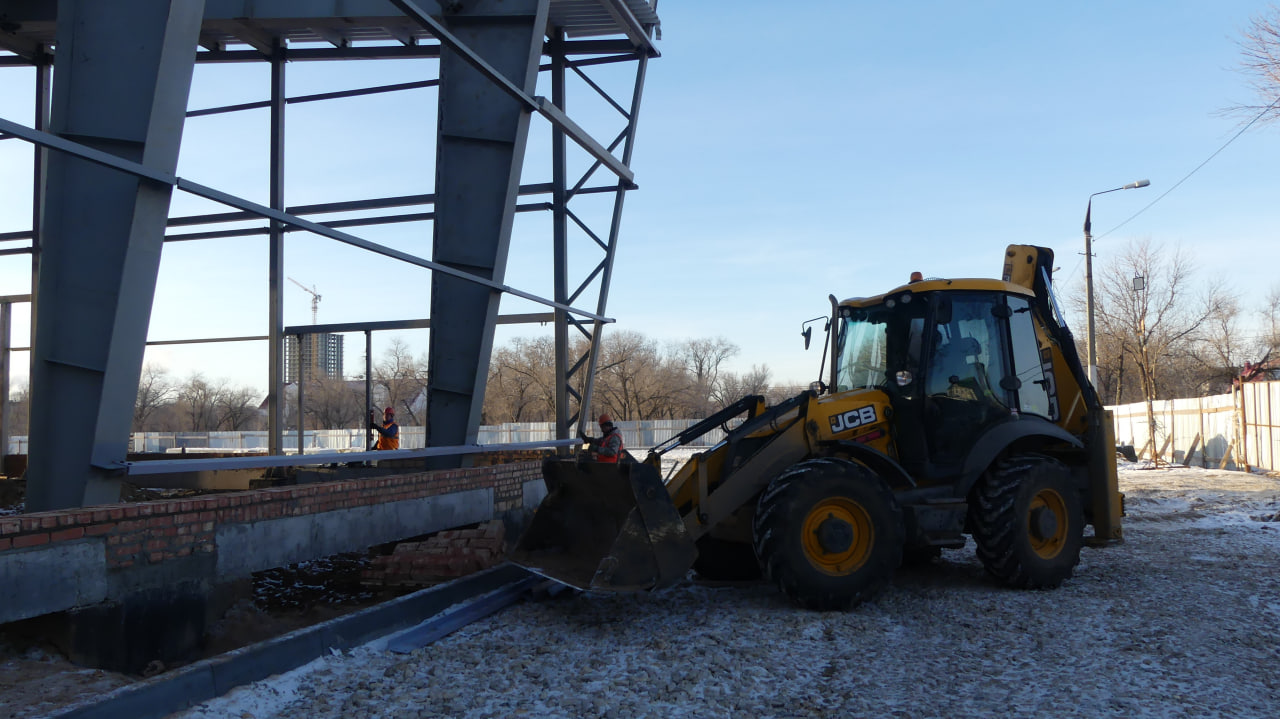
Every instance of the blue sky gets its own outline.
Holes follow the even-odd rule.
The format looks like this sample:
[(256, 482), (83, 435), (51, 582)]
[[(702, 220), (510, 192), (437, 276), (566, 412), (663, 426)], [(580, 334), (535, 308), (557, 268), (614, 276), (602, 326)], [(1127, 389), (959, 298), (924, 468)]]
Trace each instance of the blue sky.
[[(1089, 194), (1147, 177), (1152, 186), (1098, 197), (1093, 210), (1097, 261), (1104, 264), (1135, 237), (1186, 249), (1200, 265), (1199, 279), (1229, 278), (1250, 310), (1276, 283), (1280, 210), (1280, 128), (1254, 127), (1160, 202), (1113, 234), (1105, 234), (1173, 186), (1235, 134), (1247, 119), (1222, 110), (1256, 100), (1240, 67), (1240, 33), (1265, 2), (895, 3), (813, 2), (796, 11), (778, 3), (740, 2), (728, 5), (665, 0), (660, 57), (650, 64), (633, 164), (641, 190), (629, 194), (608, 312), (619, 324), (663, 341), (719, 334), (742, 347), (732, 369), (768, 363), (776, 382), (801, 384), (816, 377), (819, 351), (803, 352), (799, 323), (828, 311), (827, 297), (877, 294), (905, 281), (913, 269), (930, 276), (997, 276), (1007, 243), (1035, 243), (1054, 248), (1067, 294), (1080, 288), (1083, 214)], [(295, 204), (431, 191), (435, 94), (417, 92), (290, 107), (288, 203)], [(150, 338), (264, 334), (266, 329), (266, 244), (254, 239), (166, 245)], [(320, 322), (424, 318), (430, 291), (425, 273), (320, 239), (294, 235), (287, 245), (287, 274), (321, 292)], [(189, 120), (179, 175), (260, 201), (266, 198), (266, 113)], [(265, 344), (156, 349), (147, 356), (180, 376), (193, 371), (265, 388)], [(435, 77), (434, 67), (419, 63), (291, 64), (289, 95)], [(550, 295), (549, 219), (521, 215), (514, 236), (509, 284)], [(266, 99), (265, 66), (198, 67), (190, 105), (194, 108)], [(12, 140), (0, 142), (0, 232), (27, 228), (29, 149)], [(0, 68), (0, 117), (30, 124), (30, 71)], [(359, 236), (429, 255), (428, 224), (357, 230)], [(546, 123), (535, 118), (524, 182), (547, 181)], [(569, 111), (601, 137), (612, 138), (618, 122), (578, 93)], [(0, 257), (0, 295), (29, 291), (24, 259)], [(310, 322), (310, 296), (289, 283), (286, 291), (286, 324)], [(179, 194), (175, 215), (222, 209)], [(361, 363), (362, 339), (349, 337), (348, 372)], [(425, 353), (426, 333), (407, 333), (401, 338)], [(524, 302), (505, 299), (503, 312), (534, 311)], [(590, 260), (590, 252), (573, 250), (575, 264)]]

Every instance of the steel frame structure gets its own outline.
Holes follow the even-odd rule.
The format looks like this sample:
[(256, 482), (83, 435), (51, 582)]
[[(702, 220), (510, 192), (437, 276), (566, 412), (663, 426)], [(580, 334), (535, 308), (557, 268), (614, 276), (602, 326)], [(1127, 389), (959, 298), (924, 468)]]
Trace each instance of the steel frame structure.
[[(370, 331), (430, 325), (427, 449), (414, 454), (437, 466), (458, 466), (465, 450), (474, 450), (496, 323), (555, 320), (558, 448), (585, 423), (608, 295), (626, 191), (637, 188), (630, 167), (647, 62), (658, 54), (651, 41), (659, 20), (647, 0), (479, 0), (441, 4), (411, 0), (119, 0), (106, 9), (92, 0), (0, 0), (0, 48), (15, 53), (0, 64), (36, 67), (36, 116), (31, 127), (0, 118), (0, 140), (17, 138), (34, 144), (32, 231), (1, 234), (0, 241), (30, 243), (1, 253), (30, 252), (33, 275), (32, 403), (28, 511), (115, 502), (125, 473), (150, 473), (125, 461), (133, 399), (147, 343), (265, 340), (269, 343), (269, 423), (272, 455), (282, 454), (283, 336), (336, 326), (287, 327), (283, 326), (284, 235), (300, 230), (427, 269), (432, 278), (430, 320), (354, 323), (341, 330)], [(435, 193), (291, 207), (285, 205), (285, 117), (288, 104), (432, 87), (439, 91)], [(146, 335), (162, 243), (265, 234), (269, 243), (268, 335), (147, 342)], [(184, 117), (257, 108), (270, 108), (270, 200), (266, 206), (175, 175)], [(396, 58), (439, 58), (440, 79), (288, 98), (285, 91), (286, 62)], [(264, 102), (189, 111), (186, 99), (195, 62), (268, 62), (271, 69), (270, 99)], [(551, 212), (554, 298), (541, 297), (505, 284), (506, 258), (515, 212)], [(574, 73), (621, 115), (625, 126), (606, 146), (565, 114), (568, 73)], [(434, 247), (430, 260), (349, 234), (343, 227), (431, 221)], [(521, 185), (519, 178), (531, 119), (544, 117), (551, 129), (552, 183)], [(586, 74), (593, 64), (634, 63), (634, 84), (625, 105), (612, 97)], [(571, 277), (568, 256), (570, 226), (576, 227), (600, 249), (600, 259), (584, 278)], [(613, 206), (607, 231), (597, 233), (570, 207), (574, 197), (611, 193)], [(168, 218), (173, 188), (221, 203), (233, 212)], [(498, 316), (501, 296), (510, 294), (549, 308), (551, 313)], [(317, 223), (307, 217), (329, 213), (407, 208), (426, 210)], [(262, 227), (166, 234), (166, 228), (199, 227), (261, 219)], [(571, 145), (586, 153), (591, 166), (571, 183), (566, 156)], [(539, 72), (549, 72), (552, 99), (534, 95)], [(585, 337), (585, 354), (570, 356), (573, 330)], [(271, 457), (271, 465), (314, 463), (315, 459)], [(325, 42), (327, 47), (289, 48), (290, 43)], [(595, 286), (594, 307), (577, 307)], [(137, 51), (118, 52), (124, 35)], [(521, 205), (521, 196), (551, 197)], [(240, 42), (252, 50), (226, 49)]]

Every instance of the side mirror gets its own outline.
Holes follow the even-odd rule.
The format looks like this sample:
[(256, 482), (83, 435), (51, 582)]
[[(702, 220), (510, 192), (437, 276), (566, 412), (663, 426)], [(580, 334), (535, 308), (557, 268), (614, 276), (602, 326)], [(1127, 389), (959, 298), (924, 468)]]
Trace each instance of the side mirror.
[(812, 328), (807, 326), (802, 331), (802, 335), (804, 339), (804, 346), (805, 350), (808, 350), (811, 342)]

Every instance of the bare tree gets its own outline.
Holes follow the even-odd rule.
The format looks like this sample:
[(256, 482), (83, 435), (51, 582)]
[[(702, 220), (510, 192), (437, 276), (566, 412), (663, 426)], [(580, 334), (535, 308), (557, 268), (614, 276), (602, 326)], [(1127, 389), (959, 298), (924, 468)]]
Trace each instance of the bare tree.
[(553, 338), (547, 337), (514, 339), (511, 346), (499, 348), (492, 356), (484, 405), (486, 420), (492, 423), (511, 422), (550, 421), (554, 419), (556, 395), (555, 380), (555, 351)]
[[(1185, 364), (1203, 338), (1207, 322), (1216, 315), (1224, 313), (1229, 300), (1217, 284), (1197, 294), (1192, 285), (1193, 268), (1190, 258), (1179, 249), (1163, 250), (1153, 247), (1149, 240), (1130, 242), (1124, 253), (1103, 268), (1095, 309), (1099, 334), (1110, 336), (1121, 356), (1106, 358), (1110, 361), (1122, 360), (1136, 371), (1148, 409), (1148, 420), (1154, 431), (1153, 399), (1169, 398), (1165, 385), (1176, 385), (1170, 369)], [(1141, 289), (1135, 289), (1134, 278), (1142, 278)]]
[(730, 372), (724, 372), (721, 376), (715, 394), (716, 406), (723, 407), (747, 395), (757, 395), (768, 396), (770, 392), (771, 371), (767, 365), (753, 365), (749, 371), (741, 375)]
[(178, 402), (181, 408), (180, 410), (185, 420), (186, 429), (193, 431), (212, 431), (217, 429), (216, 400), (218, 389), (199, 373), (195, 373), (178, 388)]
[(423, 360), (416, 360), (405, 342), (397, 337), (392, 340), (381, 361), (374, 367), (373, 384), (381, 389), (382, 395), (388, 406), (395, 408), (402, 424), (425, 426), (425, 417), (420, 414), (422, 407), (418, 401), (427, 387), (427, 362)]
[(1251, 336), (1242, 331), (1239, 300), (1220, 284), (1215, 291), (1221, 293), (1221, 303), (1206, 320), (1202, 340), (1192, 352), (1198, 366), (1198, 371), (1192, 372), (1190, 386), (1184, 388), (1182, 395), (1193, 394), (1201, 395), (1228, 392), (1234, 379), (1239, 376), (1241, 369), (1247, 361), (1265, 361), (1269, 357), (1270, 345), (1268, 336)]
[[(208, 380), (200, 373), (195, 373), (176, 389), (176, 400), (173, 404), (178, 426), (170, 428), (191, 431), (211, 431), (252, 429), (260, 426), (258, 392), (250, 388), (231, 386), (226, 379)], [(163, 415), (170, 405), (160, 405), (154, 415)], [(161, 424), (153, 421), (148, 424)]]
[[(17, 435), (25, 435), (29, 433), (30, 388), (29, 383), (25, 382), (18, 385), (10, 396), (6, 415), (4, 419), (9, 437)], [(8, 448), (3, 448), (4, 453), (8, 453)]]
[(133, 424), (133, 431), (151, 431), (155, 429), (149, 426), (149, 421), (160, 407), (170, 403), (177, 398), (178, 388), (174, 386), (172, 379), (164, 368), (148, 362), (143, 368), (137, 391)]
[(350, 382), (341, 378), (326, 377), (307, 382), (305, 394), (306, 404), (305, 410), (315, 428), (324, 429), (336, 429), (356, 427), (362, 427), (366, 424), (367, 414), (364, 405), (364, 390), (361, 382)]
[(623, 330), (607, 334), (601, 341), (599, 362), (595, 386), (596, 410), (612, 412), (615, 420), (673, 418), (672, 408), (683, 389), (685, 374), (678, 362), (671, 362), (663, 357), (656, 342), (635, 331)]
[(689, 376), (690, 404), (689, 409), (697, 416), (705, 417), (710, 414), (717, 405), (724, 406), (723, 393), (720, 383), (722, 367), (725, 362), (739, 353), (740, 349), (737, 345), (722, 337), (688, 339), (675, 347), (674, 354)]
[(251, 388), (242, 386), (231, 387), (224, 382), (219, 384), (214, 399), (214, 407), (216, 415), (216, 427), (220, 430), (234, 431), (260, 428), (262, 418), (258, 409), (260, 401), (257, 391)]
[(1243, 55), (1242, 66), (1246, 73), (1252, 76), (1251, 83), (1258, 96), (1257, 104), (1239, 106), (1231, 109), (1235, 112), (1259, 116), (1263, 123), (1280, 119), (1280, 8), (1273, 6), (1262, 14), (1253, 17), (1243, 33), (1241, 43)]

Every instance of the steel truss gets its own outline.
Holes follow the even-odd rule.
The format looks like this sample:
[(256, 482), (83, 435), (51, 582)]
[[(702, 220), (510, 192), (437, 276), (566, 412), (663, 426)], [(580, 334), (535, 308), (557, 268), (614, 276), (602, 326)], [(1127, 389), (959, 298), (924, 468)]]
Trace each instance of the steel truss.
[[(125, 461), (133, 397), (145, 344), (261, 340), (269, 341), (269, 421), (273, 467), (282, 461), (283, 336), (311, 331), (364, 331), (380, 330), (429, 326), (428, 449), (419, 455), (435, 466), (458, 466), (463, 454), (439, 448), (474, 448), (496, 323), (555, 320), (557, 448), (585, 425), (603, 325), (626, 192), (636, 187), (630, 166), (648, 57), (658, 55), (650, 40), (658, 21), (645, 0), (522, 0), (518, 2), (449, 4), (450, 10), (411, 0), (345, 0), (338, 6), (359, 6), (381, 34), (347, 18), (300, 17), (299, 12), (335, 7), (331, 1), (241, 3), (228, 0), (175, 0), (168, 4), (123, 0), (106, 12), (91, 0), (66, 0), (58, 5), (80, 28), (59, 36), (47, 3), (12, 3), (32, 18), (0, 29), (0, 46), (17, 54), (0, 58), (0, 65), (26, 64), (37, 68), (37, 114), (33, 128), (0, 118), (0, 140), (17, 138), (36, 144), (32, 231), (0, 234), (0, 241), (30, 243), (1, 253), (30, 252), (33, 269), (32, 413), (28, 511), (116, 501), (121, 476), (146, 471)], [(440, 96), (435, 193), (289, 207), (285, 205), (285, 115), (288, 104), (420, 89), (437, 86)], [(161, 243), (256, 235), (269, 237), (268, 336), (145, 341)], [(284, 235), (301, 230), (426, 269), (432, 276), (431, 319), (290, 327), (283, 326)], [(267, 207), (174, 174), (183, 117), (270, 108), (270, 199)], [(287, 61), (440, 57), (440, 79), (292, 97), (284, 92)], [(554, 296), (549, 299), (509, 286), (503, 280), (514, 212), (551, 212)], [(272, 68), (269, 100), (197, 111), (185, 108), (193, 62), (268, 62)], [(625, 128), (602, 145), (565, 113), (570, 72), (621, 115)], [(431, 221), (435, 240), (430, 260), (352, 235), (343, 228)], [(519, 179), (529, 121), (534, 114), (546, 120), (551, 131), (552, 182), (521, 185)], [(72, 65), (72, 49), (112, 49), (122, 34), (146, 33), (152, 55)], [(133, 82), (147, 76), (129, 103), (151, 109), (123, 119), (110, 117), (93, 87)], [(591, 78), (591, 66), (635, 63), (631, 97), (618, 101)], [(231, 212), (167, 218), (169, 193), (175, 188), (229, 206)], [(612, 194), (608, 228), (594, 229), (574, 209), (574, 198)], [(568, 259), (571, 231), (587, 237), (600, 258), (583, 277), (571, 276)], [(497, 316), (501, 296), (519, 296), (552, 312)], [(76, 282), (88, 283), (102, 310), (84, 319), (85, 299), (64, 289)], [(569, 177), (567, 154), (573, 145), (592, 163), (580, 176)], [(70, 206), (103, 233), (64, 226)], [(491, 180), (488, 204), (478, 203), (462, 189)], [(322, 223), (308, 218), (339, 212), (380, 213)], [(310, 41), (309, 31), (333, 47), (290, 49), (288, 41)], [(541, 72), (549, 73), (552, 99), (532, 94)], [(353, 46), (353, 39), (394, 39), (399, 45)], [(106, 262), (80, 236), (108, 246)], [(216, 224), (248, 221), (255, 226), (217, 231)], [(573, 355), (572, 331), (583, 338), (584, 353)], [(51, 93), (50, 68), (66, 76)], [(620, 33), (625, 39), (570, 39)], [(227, 50), (235, 42), (248, 43), (254, 50)], [(131, 144), (121, 148), (120, 127)]]

